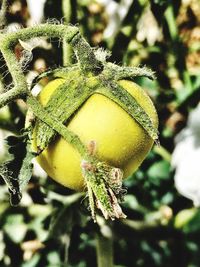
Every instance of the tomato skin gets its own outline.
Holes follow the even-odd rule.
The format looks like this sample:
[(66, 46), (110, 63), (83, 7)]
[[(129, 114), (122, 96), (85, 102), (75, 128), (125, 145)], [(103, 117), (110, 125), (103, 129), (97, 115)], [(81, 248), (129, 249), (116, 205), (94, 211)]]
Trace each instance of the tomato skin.
[[(79, 136), (82, 142), (87, 145), (93, 139), (96, 143), (96, 155), (99, 160), (104, 161), (112, 166), (120, 168), (123, 170), (125, 178), (132, 174), (140, 165), (153, 145), (153, 141), (142, 127), (129, 115), (124, 110), (111, 100), (102, 95), (96, 93), (89, 98), (79, 109), (67, 125), (68, 129), (72, 131)], [(40, 165), (47, 173), (51, 177), (59, 183), (67, 187), (78, 191), (84, 189), (84, 181), (80, 167), (82, 159), (80, 155), (76, 149), (62, 138), (59, 137), (49, 145), (37, 158)], [(150, 99), (140, 86), (131, 81), (124, 80), (117, 82), (133, 96), (151, 118), (153, 122), (154, 127), (158, 128), (158, 120), (156, 111)], [(61, 78), (49, 82), (39, 95), (40, 102), (45, 105), (56, 88), (66, 80)], [(34, 136), (33, 137), (33, 146), (36, 147)]]

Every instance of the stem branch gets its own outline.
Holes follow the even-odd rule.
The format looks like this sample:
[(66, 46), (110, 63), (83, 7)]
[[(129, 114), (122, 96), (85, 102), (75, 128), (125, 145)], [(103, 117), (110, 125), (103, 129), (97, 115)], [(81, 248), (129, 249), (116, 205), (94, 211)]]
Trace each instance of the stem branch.
[(7, 0), (2, 0), (0, 14), (0, 28), (3, 28), (6, 23), (6, 14), (8, 3), (7, 5)]
[[(76, 22), (76, 0), (62, 0), (62, 11), (64, 18), (64, 24), (75, 24)], [(70, 44), (68, 44), (64, 39), (63, 41), (63, 65), (66, 66), (73, 63), (73, 50)]]
[(18, 43), (19, 39), (24, 41), (37, 37), (41, 37), (43, 36), (49, 38), (62, 38), (64, 37), (66, 41), (70, 43), (73, 38), (79, 31), (78, 27), (72, 26), (68, 26), (60, 24), (61, 25), (47, 24), (41, 24), (36, 26), (22, 29), (19, 31), (11, 33), (4, 33), (0, 35), (1, 42), (1, 46), (7, 46), (12, 47), (16, 44)]
[(8, 67), (9, 72), (11, 73), (14, 85), (14, 88), (5, 93), (0, 95), (0, 108), (4, 106), (10, 102), (18, 98), (22, 98), (25, 95), (29, 94), (25, 76), (24, 75), (20, 64), (17, 60), (15, 55), (13, 51), (14, 46), (18, 43), (20, 39), (24, 41), (36, 37), (45, 36), (49, 38), (52, 37), (64, 38), (69, 44), (73, 38), (79, 31), (77, 27), (61, 25), (56, 25), (44, 24), (28, 28), (22, 29), (19, 31), (11, 33), (6, 33), (0, 34), (0, 48), (5, 60)]
[(4, 93), (0, 94), (0, 108), (1, 108), (8, 104), (14, 100), (22, 97), (22, 94), (20, 88), (14, 87), (14, 88)]

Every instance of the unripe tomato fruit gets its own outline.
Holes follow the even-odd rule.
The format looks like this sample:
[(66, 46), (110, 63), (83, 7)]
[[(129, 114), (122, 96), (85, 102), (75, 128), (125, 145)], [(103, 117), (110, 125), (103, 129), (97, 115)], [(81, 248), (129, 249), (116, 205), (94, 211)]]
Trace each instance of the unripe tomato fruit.
[[(67, 125), (69, 129), (79, 136), (82, 142), (87, 145), (93, 139), (96, 143), (96, 155), (98, 159), (111, 165), (122, 169), (125, 178), (132, 174), (138, 168), (153, 145), (153, 141), (146, 131), (124, 110), (111, 100), (102, 95), (96, 93), (89, 98), (79, 109)], [(59, 183), (69, 188), (76, 190), (84, 190), (84, 179), (81, 172), (81, 162), (82, 158), (73, 146), (65, 141), (62, 137), (57, 137), (37, 158), (39, 163), (49, 176)], [(153, 125), (157, 130), (158, 124), (158, 120), (156, 111), (149, 97), (140, 86), (131, 81), (124, 80), (117, 82), (133, 96), (153, 121)], [(54, 90), (66, 80), (62, 78), (57, 78), (46, 85), (41, 92), (38, 98), (42, 105), (45, 106)], [(33, 145), (36, 145), (33, 137)]]

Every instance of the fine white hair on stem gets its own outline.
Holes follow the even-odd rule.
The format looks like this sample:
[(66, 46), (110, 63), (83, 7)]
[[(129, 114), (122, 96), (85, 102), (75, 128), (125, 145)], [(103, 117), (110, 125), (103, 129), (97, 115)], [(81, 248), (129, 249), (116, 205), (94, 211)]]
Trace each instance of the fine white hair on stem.
[[(10, 84), (9, 82), (9, 84), (5, 86), (5, 91), (8, 91), (13, 88), (14, 84), (12, 81)], [(9, 73), (9, 71), (7, 71), (7, 76)]]
[(25, 70), (28, 64), (29, 63), (30, 63), (33, 58), (33, 56), (32, 52), (27, 50), (23, 50), (22, 53), (22, 57), (20, 59), (20, 63), (23, 71)]
[(9, 33), (17, 32), (25, 27), (22, 27), (24, 26), (18, 23), (10, 23), (12, 24), (8, 24), (10, 25), (4, 28), (4, 32)]
[(9, 73), (9, 70), (7, 70), (3, 72), (2, 75), (4, 79), (6, 78)]
[(107, 59), (111, 56), (111, 52), (102, 48), (94, 48), (94, 53), (97, 59), (98, 60), (102, 62), (106, 62)]
[(47, 24), (50, 24), (59, 25), (63, 23), (59, 20), (55, 18), (48, 18), (46, 21)]
[(6, 63), (4, 63), (4, 64), (0, 66), (0, 69), (3, 69), (6, 65)]

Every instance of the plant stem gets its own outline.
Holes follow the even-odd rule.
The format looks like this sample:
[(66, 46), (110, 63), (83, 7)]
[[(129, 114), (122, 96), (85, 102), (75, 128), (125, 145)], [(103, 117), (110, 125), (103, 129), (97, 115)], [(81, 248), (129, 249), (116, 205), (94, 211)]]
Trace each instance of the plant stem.
[(178, 37), (178, 33), (177, 24), (175, 18), (173, 5), (171, 3), (166, 10), (165, 13), (165, 17), (168, 25), (170, 36), (173, 41), (177, 39)]
[(73, 38), (79, 31), (78, 27), (72, 26), (68, 26), (60, 24), (61, 25), (47, 24), (43, 24), (39, 25), (35, 25), (37, 26), (21, 29), (19, 31), (11, 33), (4, 33), (0, 35), (1, 43), (1, 45), (4, 45), (4, 43), (9, 46), (12, 47), (17, 43), (18, 43), (19, 39), (24, 41), (28, 40), (32, 38), (39, 37), (57, 38), (62, 38), (64, 37), (67, 42), (70, 42)]
[(48, 36), (49, 38), (54, 37), (62, 38), (64, 37), (67, 42), (70, 42), (73, 38), (79, 31), (77, 27), (60, 25), (42, 24), (44, 25), (40, 25), (28, 28), (22, 29), (19, 31), (11, 33), (6, 33), (0, 34), (0, 49), (3, 55), (8, 67), (9, 72), (11, 73), (14, 85), (14, 88), (0, 95), (0, 108), (4, 106), (10, 102), (18, 98), (22, 98), (26, 95), (28, 95), (28, 87), (26, 81), (26, 79), (24, 75), (20, 64), (17, 60), (15, 55), (13, 51), (14, 46), (19, 42), (19, 39), (25, 41), (35, 37)]
[(7, 5), (7, 0), (2, 0), (0, 14), (0, 28), (3, 28), (6, 24), (6, 14), (8, 3)]
[(98, 267), (114, 267), (113, 258), (113, 241), (112, 237), (108, 238), (104, 237), (101, 233), (98, 233), (96, 236), (97, 248), (96, 253), (97, 251), (97, 261)]
[[(75, 24), (76, 22), (75, 14), (76, 12), (76, 0), (62, 0), (62, 11), (64, 18), (64, 24), (71, 24), (69, 23)], [(64, 39), (63, 41), (63, 65), (66, 66), (73, 63), (73, 50), (70, 44), (68, 44)]]
[(22, 94), (20, 90), (20, 88), (14, 87), (14, 88), (4, 93), (0, 94), (0, 108), (4, 107), (6, 105), (16, 99), (21, 98)]
[(161, 146), (154, 146), (154, 152), (161, 156), (163, 159), (170, 163), (171, 161), (171, 155), (164, 147), (160, 145)]
[(79, 34), (78, 34), (72, 39), (71, 43), (75, 53), (78, 60), (80, 69), (86, 74), (89, 73), (93, 73), (94, 75), (98, 74), (103, 71), (103, 65), (96, 57), (93, 50), (83, 37)]
[(19, 94), (20, 93), (26, 93), (27, 89), (27, 86), (26, 79), (23, 73), (20, 63), (18, 62), (14, 53), (10, 48), (9, 50), (9, 43), (8, 43), (3, 40), (0, 46), (1, 47), (1, 51), (3, 55), (7, 65), (9, 71), (12, 76), (13, 82), (15, 87), (12, 89), (15, 89), (15, 92)]

